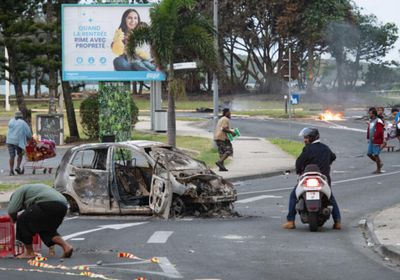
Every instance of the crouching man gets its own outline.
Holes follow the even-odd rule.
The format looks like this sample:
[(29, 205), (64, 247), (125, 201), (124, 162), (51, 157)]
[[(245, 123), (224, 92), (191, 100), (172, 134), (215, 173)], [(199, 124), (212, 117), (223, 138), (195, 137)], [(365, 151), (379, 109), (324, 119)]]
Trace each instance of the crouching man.
[(44, 184), (27, 184), (19, 187), (11, 196), (8, 208), (8, 213), (11, 218), (17, 225), (16, 238), (24, 244), (25, 248), (23, 255), (16, 256), (19, 258), (35, 258), (35, 253), (32, 244), (33, 236), (38, 233), (45, 245), (52, 249), (54, 245), (59, 245), (63, 250), (63, 258), (67, 258), (71, 257), (74, 248), (64, 240), (57, 231), (63, 220), (67, 212), (67, 201), (64, 196), (52, 188)]

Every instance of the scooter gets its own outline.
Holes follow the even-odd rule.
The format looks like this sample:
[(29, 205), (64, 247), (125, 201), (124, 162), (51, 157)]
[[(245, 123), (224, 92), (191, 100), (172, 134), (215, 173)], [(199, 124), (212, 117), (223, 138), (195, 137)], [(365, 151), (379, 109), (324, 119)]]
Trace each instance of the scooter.
[(296, 195), (297, 199), (296, 210), (299, 213), (302, 223), (309, 224), (310, 231), (314, 232), (326, 222), (330, 217), (332, 209), (332, 206), (330, 202), (331, 190), (326, 177), (321, 173), (317, 165), (308, 165), (305, 169), (304, 173), (299, 177), (296, 189)]

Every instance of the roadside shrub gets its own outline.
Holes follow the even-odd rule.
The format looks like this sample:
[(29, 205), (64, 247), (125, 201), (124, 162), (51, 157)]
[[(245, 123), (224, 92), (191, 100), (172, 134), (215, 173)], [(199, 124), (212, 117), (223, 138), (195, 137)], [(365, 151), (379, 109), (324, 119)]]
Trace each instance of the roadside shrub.
[(80, 108), (81, 123), (84, 134), (91, 139), (99, 139), (99, 103), (97, 94), (95, 95), (91, 95), (82, 101)]

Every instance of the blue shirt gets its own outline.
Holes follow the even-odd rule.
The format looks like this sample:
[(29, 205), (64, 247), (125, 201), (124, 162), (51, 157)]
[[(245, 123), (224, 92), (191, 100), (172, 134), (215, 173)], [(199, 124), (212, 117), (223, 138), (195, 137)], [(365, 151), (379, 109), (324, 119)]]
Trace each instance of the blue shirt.
[(400, 116), (400, 112), (398, 112), (395, 116), (395, 123), (397, 124), (399, 121)]
[(28, 139), (32, 138), (32, 133), (30, 128), (26, 122), (22, 119), (16, 119), (14, 118), (9, 121), (8, 128), (8, 130), (6, 142), (8, 144), (12, 144), (17, 146), (24, 150)]

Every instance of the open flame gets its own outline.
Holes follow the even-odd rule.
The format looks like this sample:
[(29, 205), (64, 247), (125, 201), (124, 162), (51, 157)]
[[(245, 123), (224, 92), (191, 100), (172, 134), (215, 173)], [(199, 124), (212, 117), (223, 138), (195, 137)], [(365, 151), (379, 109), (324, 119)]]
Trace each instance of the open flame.
[(337, 120), (344, 120), (343, 115), (342, 113), (334, 113), (328, 110), (327, 110), (322, 114), (320, 114), (319, 119), (322, 120), (328, 121)]

